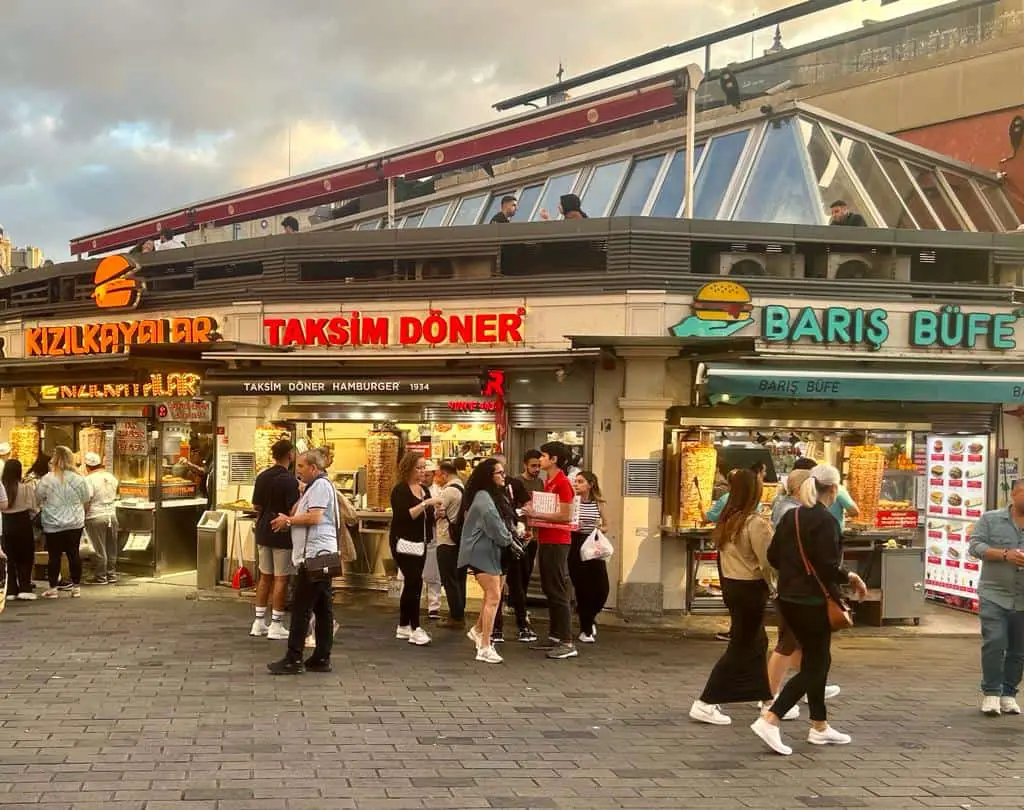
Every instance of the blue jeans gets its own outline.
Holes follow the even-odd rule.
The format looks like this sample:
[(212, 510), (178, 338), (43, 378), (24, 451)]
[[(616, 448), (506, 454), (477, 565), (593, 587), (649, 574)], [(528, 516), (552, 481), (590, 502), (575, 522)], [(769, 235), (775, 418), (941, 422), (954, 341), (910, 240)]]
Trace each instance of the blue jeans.
[(981, 690), (985, 696), (1015, 697), (1024, 674), (1024, 612), (1003, 608), (991, 601), (981, 598), (979, 612), (982, 635), (982, 677)]

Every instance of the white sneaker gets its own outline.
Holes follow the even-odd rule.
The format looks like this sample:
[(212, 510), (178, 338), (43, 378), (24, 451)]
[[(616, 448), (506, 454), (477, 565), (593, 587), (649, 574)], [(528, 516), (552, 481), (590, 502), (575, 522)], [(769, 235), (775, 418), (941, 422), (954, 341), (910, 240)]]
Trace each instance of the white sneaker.
[(408, 639), (408, 643), (420, 646), (431, 644), (431, 638), (422, 627), (418, 627), (413, 631)]
[(984, 696), (981, 705), (981, 711), (984, 715), (995, 717), (1001, 715), (1001, 699), (997, 696)]
[[(799, 719), (800, 715), (800, 710), (798, 705), (794, 705), (786, 714), (785, 716), (781, 718), (784, 721), (790, 721)], [(770, 703), (760, 702), (759, 707), (763, 713), (771, 710), (772, 704)]]
[(689, 712), (689, 717), (693, 720), (714, 725), (729, 725), (732, 721), (730, 717), (721, 712), (720, 708), (716, 705), (705, 703), (696, 699), (693, 703)]
[(581, 643), (585, 643), (592, 644), (596, 642), (596, 632), (589, 635), (581, 632), (578, 637), (578, 639)]
[(34, 601), (38, 599), (37, 595), (33, 592), (20, 592), (15, 598), (22, 601)]
[(812, 744), (819, 745), (845, 745), (850, 743), (852, 739), (850, 735), (845, 734), (838, 731), (829, 726), (825, 731), (819, 731), (813, 728), (809, 730), (807, 741)]
[(467, 632), (467, 637), (474, 643), (478, 650), (481, 649), (482, 641), (483, 640), (482, 635), (477, 629), (475, 625)]
[(268, 635), (269, 627), (262, 618), (256, 618), (251, 627), (249, 634), (252, 637), (263, 637)]
[[(825, 686), (824, 700), (831, 700), (838, 696), (841, 692), (841, 687), (833, 684), (829, 684)], [(802, 701), (807, 704), (808, 699), (805, 694)]]
[(1014, 697), (1002, 697), (1000, 700), (1000, 710), (1002, 714), (1019, 715), (1021, 714), (1021, 708), (1017, 701)]
[(271, 623), (265, 634), (269, 640), (286, 640), (289, 636), (289, 630), (283, 626), (282, 621), (277, 621)]
[(59, 598), (59, 591), (55, 588), (51, 588), (44, 591), (41, 598), (48, 599), (55, 599)]
[(401, 640), (408, 640), (412, 634), (412, 630), (410, 626), (397, 626), (395, 638)]
[(81, 587), (77, 585), (73, 585), (71, 589), (71, 598), (81, 598)]
[(750, 727), (753, 732), (774, 751), (784, 756), (790, 756), (793, 750), (782, 742), (780, 730), (777, 726), (770, 723), (763, 717), (759, 717)]
[(503, 658), (498, 654), (493, 646), (479, 647), (476, 653), (476, 660), (482, 662), (493, 664), (499, 664), (503, 662)]

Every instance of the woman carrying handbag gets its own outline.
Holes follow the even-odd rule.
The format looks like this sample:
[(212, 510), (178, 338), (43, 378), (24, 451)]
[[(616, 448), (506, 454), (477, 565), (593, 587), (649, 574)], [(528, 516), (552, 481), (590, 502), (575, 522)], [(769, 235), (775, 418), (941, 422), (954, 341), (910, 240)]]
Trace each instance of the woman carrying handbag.
[(766, 661), (768, 640), (764, 625), (764, 614), (773, 573), (767, 561), (767, 552), (772, 536), (770, 522), (758, 513), (762, 490), (760, 478), (750, 469), (736, 469), (729, 475), (730, 497), (713, 534), (719, 557), (723, 597), (730, 614), (731, 630), (728, 647), (713, 669), (700, 698), (693, 703), (689, 715), (692, 720), (717, 725), (729, 725), (732, 719), (721, 711), (719, 704), (765, 701), (771, 698)]
[(839, 525), (828, 509), (836, 499), (840, 480), (839, 470), (830, 465), (817, 465), (798, 491), (801, 507), (791, 510), (783, 516), (768, 552), (768, 560), (779, 571), (778, 608), (802, 649), (801, 669), (785, 686), (770, 708), (750, 728), (776, 753), (789, 756), (793, 750), (780, 739), (780, 718), (786, 715), (803, 695), (807, 694), (811, 723), (807, 742), (818, 745), (843, 745), (851, 742), (851, 737), (829, 727), (825, 700), (825, 689), (831, 663), (831, 636), (834, 630), (850, 625), (851, 621), (839, 590), (840, 586), (849, 584), (860, 597), (866, 596), (866, 587), (861, 577), (841, 566), (841, 537)]

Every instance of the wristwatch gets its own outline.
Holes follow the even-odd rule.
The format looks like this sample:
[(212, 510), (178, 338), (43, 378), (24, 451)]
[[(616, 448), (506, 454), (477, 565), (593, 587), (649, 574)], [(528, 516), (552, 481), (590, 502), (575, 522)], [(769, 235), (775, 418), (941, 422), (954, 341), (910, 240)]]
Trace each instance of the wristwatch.
[(292, 519), (293, 518), (290, 517), (286, 518), (286, 526), (289, 528), (293, 527), (292, 526)]

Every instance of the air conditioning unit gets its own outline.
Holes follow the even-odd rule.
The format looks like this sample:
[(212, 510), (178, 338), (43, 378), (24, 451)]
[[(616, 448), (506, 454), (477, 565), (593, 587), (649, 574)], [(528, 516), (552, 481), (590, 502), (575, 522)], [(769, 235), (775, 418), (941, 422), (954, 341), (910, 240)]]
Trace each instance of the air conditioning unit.
[(758, 277), (803, 278), (805, 271), (804, 256), (799, 254), (775, 253), (723, 252), (712, 257), (711, 262), (710, 273), (724, 276), (741, 277)]
[(838, 253), (832, 252), (822, 258), (825, 268), (825, 277), (834, 280), (872, 280), (910, 282), (911, 278), (911, 258), (907, 256), (878, 253)]

